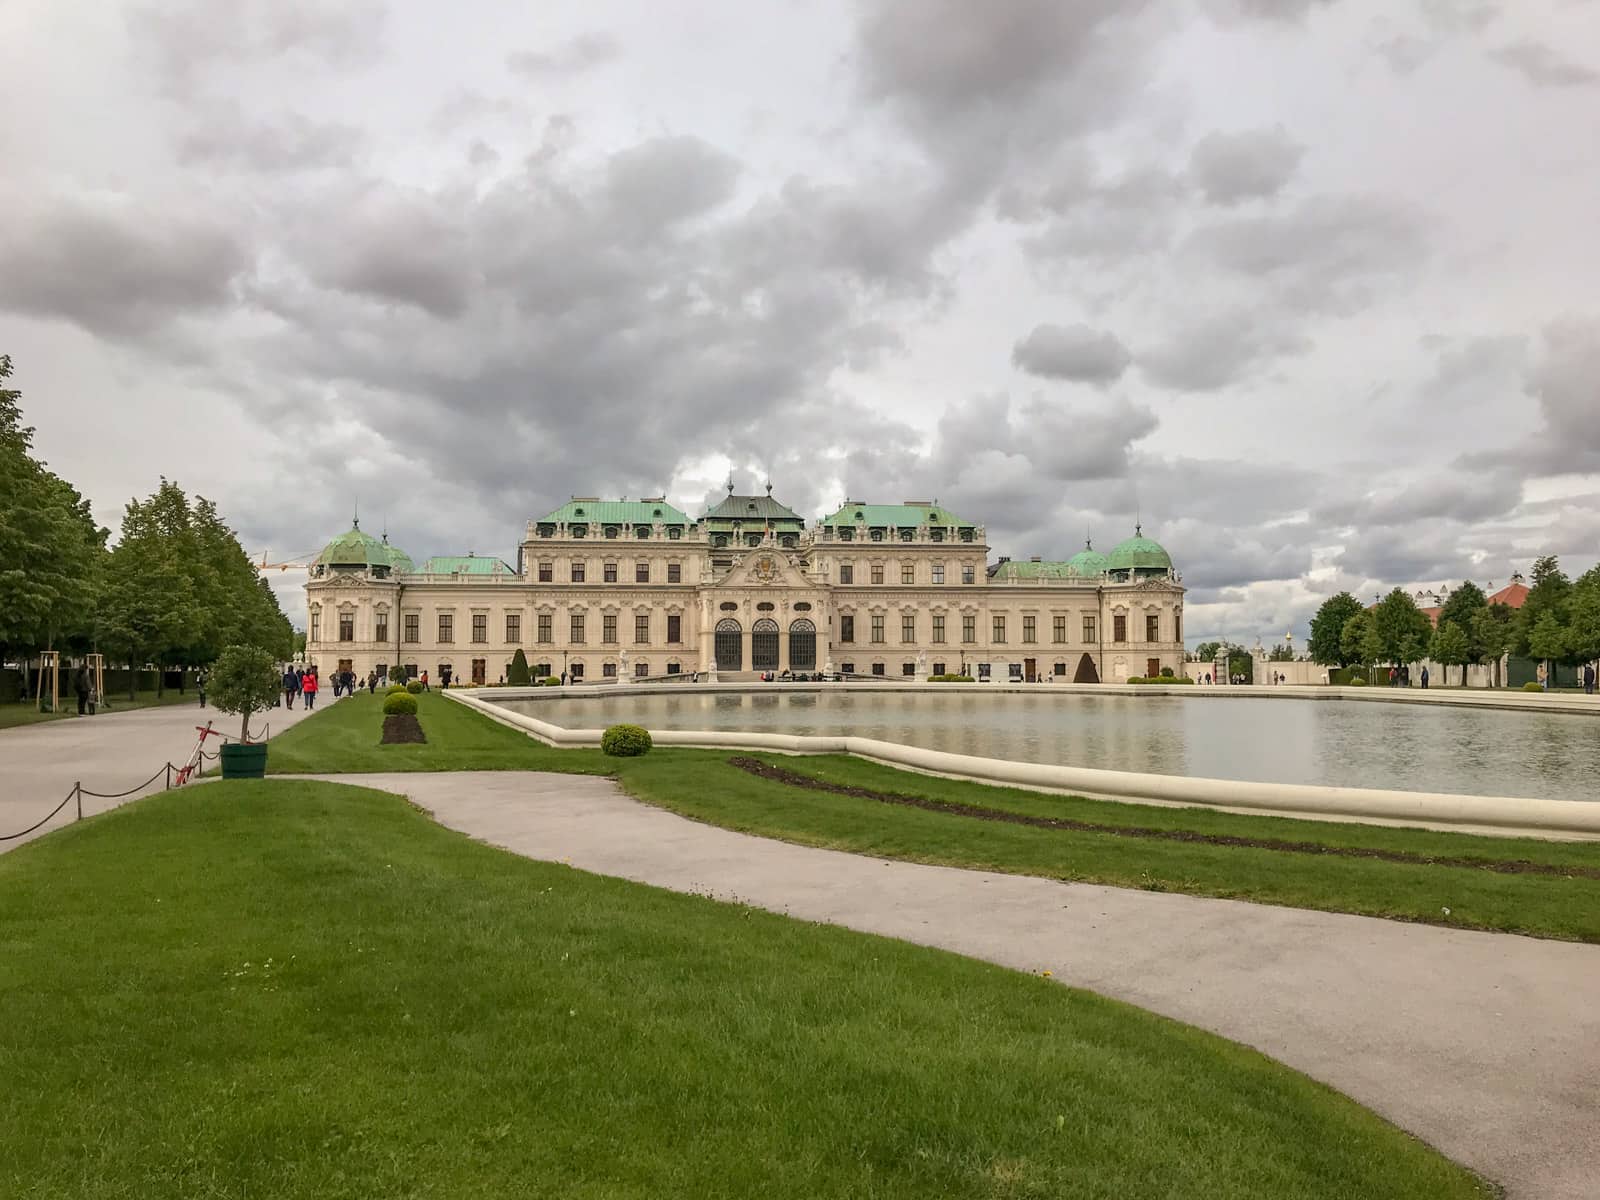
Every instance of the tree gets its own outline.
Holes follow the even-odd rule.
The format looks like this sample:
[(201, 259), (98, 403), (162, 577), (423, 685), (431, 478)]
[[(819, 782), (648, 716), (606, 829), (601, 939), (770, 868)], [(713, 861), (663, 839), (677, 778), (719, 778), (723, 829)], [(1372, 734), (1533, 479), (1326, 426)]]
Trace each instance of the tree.
[(99, 613), (99, 636), (104, 643), (125, 653), (130, 667), (129, 696), (134, 697), (138, 669), (149, 660), (161, 665), (176, 647), (194, 644), (202, 630), (194, 585), (171, 542), (161, 534), (148, 504), (130, 500), (125, 511), (120, 540), (109, 556)]
[(1471, 641), (1479, 656), (1479, 661), (1486, 661), (1492, 665), (1492, 686), (1499, 687), (1501, 682), (1499, 673), (1500, 659), (1511, 647), (1516, 612), (1504, 604), (1488, 605), (1474, 613), (1472, 618)]
[(1287, 662), (1294, 661), (1294, 656), (1291, 646), (1287, 643), (1273, 645), (1268, 655), (1269, 661), (1278, 662)]
[(1465, 665), (1470, 656), (1470, 642), (1467, 634), (1456, 622), (1442, 620), (1432, 636), (1429, 647), (1429, 657), (1446, 667), (1458, 665), (1463, 667), (1462, 686), (1466, 685)]
[(526, 657), (523, 650), (520, 646), (516, 651), (507, 673), (507, 683), (513, 686), (527, 686), (532, 681)]
[(241, 716), (240, 742), (249, 742), (249, 722), (251, 714), (270, 708), (277, 699), (280, 683), (275, 657), (267, 649), (246, 645), (230, 645), (219, 654), (211, 670), (208, 685), (208, 694), (217, 708), (222, 712)]
[(1208, 641), (1200, 645), (1195, 652), (1197, 660), (1205, 662), (1214, 662), (1223, 649), (1223, 643), (1216, 641)]
[(1428, 618), (1416, 605), (1412, 597), (1400, 588), (1396, 588), (1375, 607), (1372, 623), (1379, 652), (1376, 658), (1396, 665), (1416, 661), (1422, 657), (1432, 636), (1433, 628)]
[(1596, 565), (1574, 582), (1568, 604), (1567, 641), (1569, 652), (1579, 661), (1587, 663), (1600, 658), (1600, 565)]
[[(1544, 658), (1533, 646), (1532, 637), (1534, 629), (1545, 615), (1551, 615), (1559, 625), (1565, 625), (1567, 617), (1566, 608), (1572, 585), (1561, 570), (1556, 556), (1544, 556), (1535, 561), (1531, 574), (1532, 583), (1523, 605), (1519, 612), (1514, 634), (1513, 651), (1520, 656)], [(1543, 643), (1550, 644), (1548, 638)]]
[(1347, 619), (1341, 631), (1338, 659), (1343, 665), (1370, 664), (1376, 661), (1378, 647), (1376, 646), (1371, 614), (1363, 609)]
[(1528, 633), (1527, 644), (1532, 656), (1545, 662), (1548, 671), (1550, 663), (1564, 659), (1569, 652), (1567, 630), (1552, 611), (1547, 611), (1539, 616)]
[(1324, 666), (1348, 666), (1361, 660), (1344, 650), (1344, 630), (1350, 619), (1364, 612), (1362, 605), (1350, 592), (1344, 591), (1329, 597), (1324, 601), (1311, 621), (1309, 650), (1312, 660)]

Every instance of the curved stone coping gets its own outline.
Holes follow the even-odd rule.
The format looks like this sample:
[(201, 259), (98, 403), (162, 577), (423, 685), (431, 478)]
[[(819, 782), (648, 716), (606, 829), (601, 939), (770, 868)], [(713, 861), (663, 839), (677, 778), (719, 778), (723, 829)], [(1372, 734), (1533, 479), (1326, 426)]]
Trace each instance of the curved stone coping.
[[(764, 750), (790, 754), (848, 754), (916, 771), (988, 783), (1113, 799), (1245, 810), (1303, 817), (1422, 823), (1443, 828), (1465, 827), (1592, 838), (1600, 837), (1600, 803), (1225, 780), (1029, 763), (935, 751), (870, 738), (719, 731), (651, 730), (652, 739), (659, 745), (720, 749)], [(592, 747), (600, 745), (603, 729), (570, 729), (503, 708), (472, 692), (446, 691), (446, 696), (556, 747)]]
[(461, 690), (506, 699), (672, 694), (711, 690), (761, 693), (824, 691), (988, 694), (1016, 693), (1034, 696), (1071, 695), (1127, 697), (1151, 696), (1226, 700), (1294, 699), (1408, 704), (1600, 716), (1600, 694), (1589, 696), (1573, 693), (1535, 693), (1318, 685), (1225, 685), (1023, 684), (1008, 683), (941, 684), (892, 680), (881, 683), (725, 682), (690, 684), (587, 684), (562, 687), (503, 687)]

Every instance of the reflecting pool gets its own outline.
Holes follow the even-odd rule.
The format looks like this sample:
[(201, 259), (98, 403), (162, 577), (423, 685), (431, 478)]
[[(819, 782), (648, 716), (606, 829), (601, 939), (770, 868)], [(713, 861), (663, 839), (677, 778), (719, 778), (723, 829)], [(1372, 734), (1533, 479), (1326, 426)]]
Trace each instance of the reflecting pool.
[(1040, 763), (1230, 779), (1580, 800), (1600, 800), (1600, 717), (1358, 701), (1319, 701), (1248, 695), (1177, 697), (1000, 692), (939, 694), (838, 689), (813, 692), (715, 692), (690, 686), (672, 694), (636, 695), (602, 692), (574, 697), (499, 701), (504, 707), (570, 728), (596, 728), (628, 720), (652, 728), (862, 736), (942, 751)]

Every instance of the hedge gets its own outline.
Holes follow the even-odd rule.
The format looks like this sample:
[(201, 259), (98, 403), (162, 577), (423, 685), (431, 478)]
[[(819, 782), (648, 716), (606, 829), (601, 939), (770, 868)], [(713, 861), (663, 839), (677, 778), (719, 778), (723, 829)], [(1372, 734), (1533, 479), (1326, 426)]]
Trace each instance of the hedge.
[(387, 695), (383, 705), (383, 711), (385, 715), (415, 715), (418, 710), (418, 702), (414, 696), (405, 691)]
[(649, 732), (640, 726), (628, 724), (619, 724), (607, 728), (603, 733), (601, 746), (603, 753), (609, 756), (622, 757), (640, 756), (650, 751), (653, 744)]
[(953, 674), (946, 674), (942, 675), (929, 675), (928, 682), (951, 683), (971, 683), (976, 682), (975, 678), (969, 675)]

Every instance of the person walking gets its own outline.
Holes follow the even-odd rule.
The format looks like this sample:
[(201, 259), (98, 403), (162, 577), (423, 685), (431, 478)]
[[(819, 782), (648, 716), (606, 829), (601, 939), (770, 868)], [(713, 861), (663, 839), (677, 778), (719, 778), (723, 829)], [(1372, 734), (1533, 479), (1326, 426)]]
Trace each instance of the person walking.
[(420, 681), (422, 689), (425, 693), (430, 690), (429, 683), (429, 673), (425, 670), (421, 672)]
[(1596, 670), (1593, 662), (1585, 665), (1583, 672), (1583, 680), (1584, 690), (1586, 695), (1594, 695), (1596, 688)]
[(369, 695), (374, 694), (378, 681), (378, 677), (376, 671), (369, 671), (367, 683)]
[(79, 716), (87, 715), (87, 706), (89, 695), (89, 688), (88, 677), (86, 668), (80, 666), (74, 676), (74, 689), (77, 699)]
[(318, 690), (318, 681), (316, 673), (312, 670), (305, 673), (301, 681), (301, 692), (304, 702), (304, 708), (309, 711), (313, 709)]
[(284, 696), (284, 705), (286, 709), (292, 710), (295, 695), (298, 690), (298, 680), (292, 667), (286, 665), (281, 680)]
[(1421, 667), (1420, 680), (1420, 687), (1425, 690), (1429, 688), (1430, 676), (1429, 668), (1425, 665)]
[(200, 708), (206, 707), (206, 690), (208, 678), (207, 672), (203, 669), (197, 672), (196, 679), (197, 694)]

